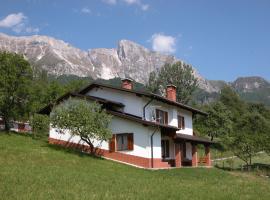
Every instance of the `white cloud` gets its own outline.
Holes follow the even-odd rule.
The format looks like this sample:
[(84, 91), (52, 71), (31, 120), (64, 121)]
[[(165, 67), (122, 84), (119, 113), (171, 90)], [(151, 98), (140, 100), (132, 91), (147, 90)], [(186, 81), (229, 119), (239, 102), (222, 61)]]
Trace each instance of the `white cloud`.
[(5, 19), (0, 20), (0, 28), (9, 28), (13, 31), (17, 33), (23, 33), (21, 32), (30, 33), (37, 33), (39, 32), (39, 28), (35, 28), (28, 25), (28, 17), (23, 14), (24, 13), (18, 12), (20, 13), (14, 13), (10, 14), (4, 18)]
[(27, 19), (27, 17), (22, 13), (13, 13), (15, 14), (10, 14), (0, 21), (0, 27), (6, 28), (10, 28), (15, 26), (21, 24), (23, 20)]
[(146, 11), (148, 10), (150, 6), (147, 4), (142, 3), (141, 0), (101, 0), (104, 2), (111, 5), (115, 5), (120, 1), (121, 1), (128, 5), (134, 5), (140, 7), (141, 10)]
[(165, 35), (161, 33), (155, 33), (157, 34), (153, 34), (151, 38), (152, 45), (152, 49), (155, 51), (157, 51), (163, 53), (173, 53), (177, 50), (175, 48), (176, 42), (176, 38), (172, 36)]
[(115, 0), (103, 0), (103, 2), (104, 2), (111, 5), (114, 5), (118, 2)]
[(126, 1), (126, 3), (131, 5), (132, 4), (139, 4), (141, 2), (138, 0), (123, 0), (125, 3)]
[(147, 11), (149, 9), (149, 5), (147, 4), (143, 4), (142, 6), (141, 4), (141, 8), (143, 11)]
[(149, 5), (148, 4), (144, 4), (139, 0), (123, 0), (126, 4), (131, 5), (136, 5), (140, 7), (143, 11), (147, 11), (149, 9)]
[(89, 8), (85, 7), (81, 9), (81, 12), (85, 14), (90, 14), (91, 12), (91, 10)]
[(39, 32), (39, 28), (30, 27), (26, 27), (25, 32), (30, 33), (38, 33)]

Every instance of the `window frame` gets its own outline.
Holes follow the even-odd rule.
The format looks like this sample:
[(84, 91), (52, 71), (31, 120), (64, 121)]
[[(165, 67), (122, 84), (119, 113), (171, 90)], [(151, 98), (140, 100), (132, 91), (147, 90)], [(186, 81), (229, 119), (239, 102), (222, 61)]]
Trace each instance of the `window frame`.
[[(168, 125), (168, 112), (163, 110), (157, 109), (156, 110), (156, 122), (160, 124)], [(160, 117), (160, 116), (162, 116), (162, 121)]]
[[(117, 133), (119, 134), (115, 134), (115, 151), (132, 151), (134, 148), (134, 134), (132, 133)], [(118, 137), (121, 137), (122, 143), (122, 145), (124, 144), (123, 141), (124, 143), (124, 138), (122, 137), (126, 137), (126, 145), (123, 149), (123, 146), (121, 146), (121, 148), (117, 148), (119, 147), (118, 144)]]
[(178, 128), (181, 130), (184, 130), (185, 128), (185, 117), (182, 115), (177, 115), (178, 124)]

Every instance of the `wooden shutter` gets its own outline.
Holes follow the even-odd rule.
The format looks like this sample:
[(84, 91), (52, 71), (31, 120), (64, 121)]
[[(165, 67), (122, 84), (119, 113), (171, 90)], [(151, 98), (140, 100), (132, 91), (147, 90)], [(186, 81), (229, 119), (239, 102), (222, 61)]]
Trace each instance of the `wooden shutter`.
[(181, 118), (178, 114), (177, 118), (178, 122), (178, 128), (181, 128)]
[(168, 112), (164, 112), (164, 116), (165, 122), (164, 122), (167, 126), (168, 122)]
[(183, 129), (185, 129), (185, 120), (183, 116), (178, 115), (178, 128)]
[(134, 148), (134, 142), (133, 137), (133, 133), (129, 133), (128, 136), (128, 150), (133, 150)]
[(156, 122), (160, 122), (159, 115), (159, 111), (160, 110), (156, 109)]
[(182, 129), (185, 129), (185, 118), (184, 117), (180, 117), (182, 118)]
[(112, 137), (109, 142), (109, 151), (111, 152), (115, 152), (116, 140), (116, 135), (114, 134), (113, 133)]

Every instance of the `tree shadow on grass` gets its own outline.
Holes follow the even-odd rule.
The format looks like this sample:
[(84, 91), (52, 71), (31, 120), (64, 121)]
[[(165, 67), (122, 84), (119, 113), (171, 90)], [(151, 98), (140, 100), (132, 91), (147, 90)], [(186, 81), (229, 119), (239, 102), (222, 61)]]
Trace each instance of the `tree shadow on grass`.
[(27, 137), (33, 137), (32, 134), (31, 134), (27, 132), (19, 132), (13, 131), (11, 130), (7, 132), (8, 131), (1, 130), (0, 133), (2, 134), (6, 134), (8, 136), (17, 135)]
[(7, 132), (7, 131), (2, 130), (1, 132), (0, 130), (0, 134), (6, 134), (8, 136), (16, 135), (19, 136), (31, 138), (35, 140), (44, 140), (44, 141), (48, 139), (48, 134), (34, 134), (30, 132), (19, 132), (13, 131), (11, 130)]
[(216, 168), (219, 169), (226, 171), (244, 172), (255, 173), (256, 175), (265, 177), (269, 178), (270, 176), (270, 166), (269, 164), (257, 163), (253, 163), (253, 164), (248, 166), (246, 165), (240, 166), (242, 167), (233, 168), (225, 166), (223, 167), (224, 166), (215, 165)]
[(72, 148), (58, 145), (46, 143), (46, 144), (41, 146), (46, 147), (47, 147), (54, 150), (59, 151), (70, 154), (73, 154), (80, 157), (89, 157), (99, 160), (104, 160), (104, 158), (103, 158), (99, 155), (91, 154), (82, 150), (83, 149), (77, 148)]

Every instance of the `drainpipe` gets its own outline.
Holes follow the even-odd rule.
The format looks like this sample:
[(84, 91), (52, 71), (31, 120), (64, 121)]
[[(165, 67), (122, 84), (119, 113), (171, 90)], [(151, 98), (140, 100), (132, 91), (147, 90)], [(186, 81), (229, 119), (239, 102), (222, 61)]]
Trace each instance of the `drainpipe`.
[(151, 136), (151, 168), (155, 167), (154, 166), (153, 159), (153, 137), (158, 129), (160, 128), (158, 126), (154, 131)]
[(143, 110), (143, 118), (145, 121), (145, 109), (153, 100), (153, 98), (151, 98), (150, 101), (149, 101), (144, 105)]

